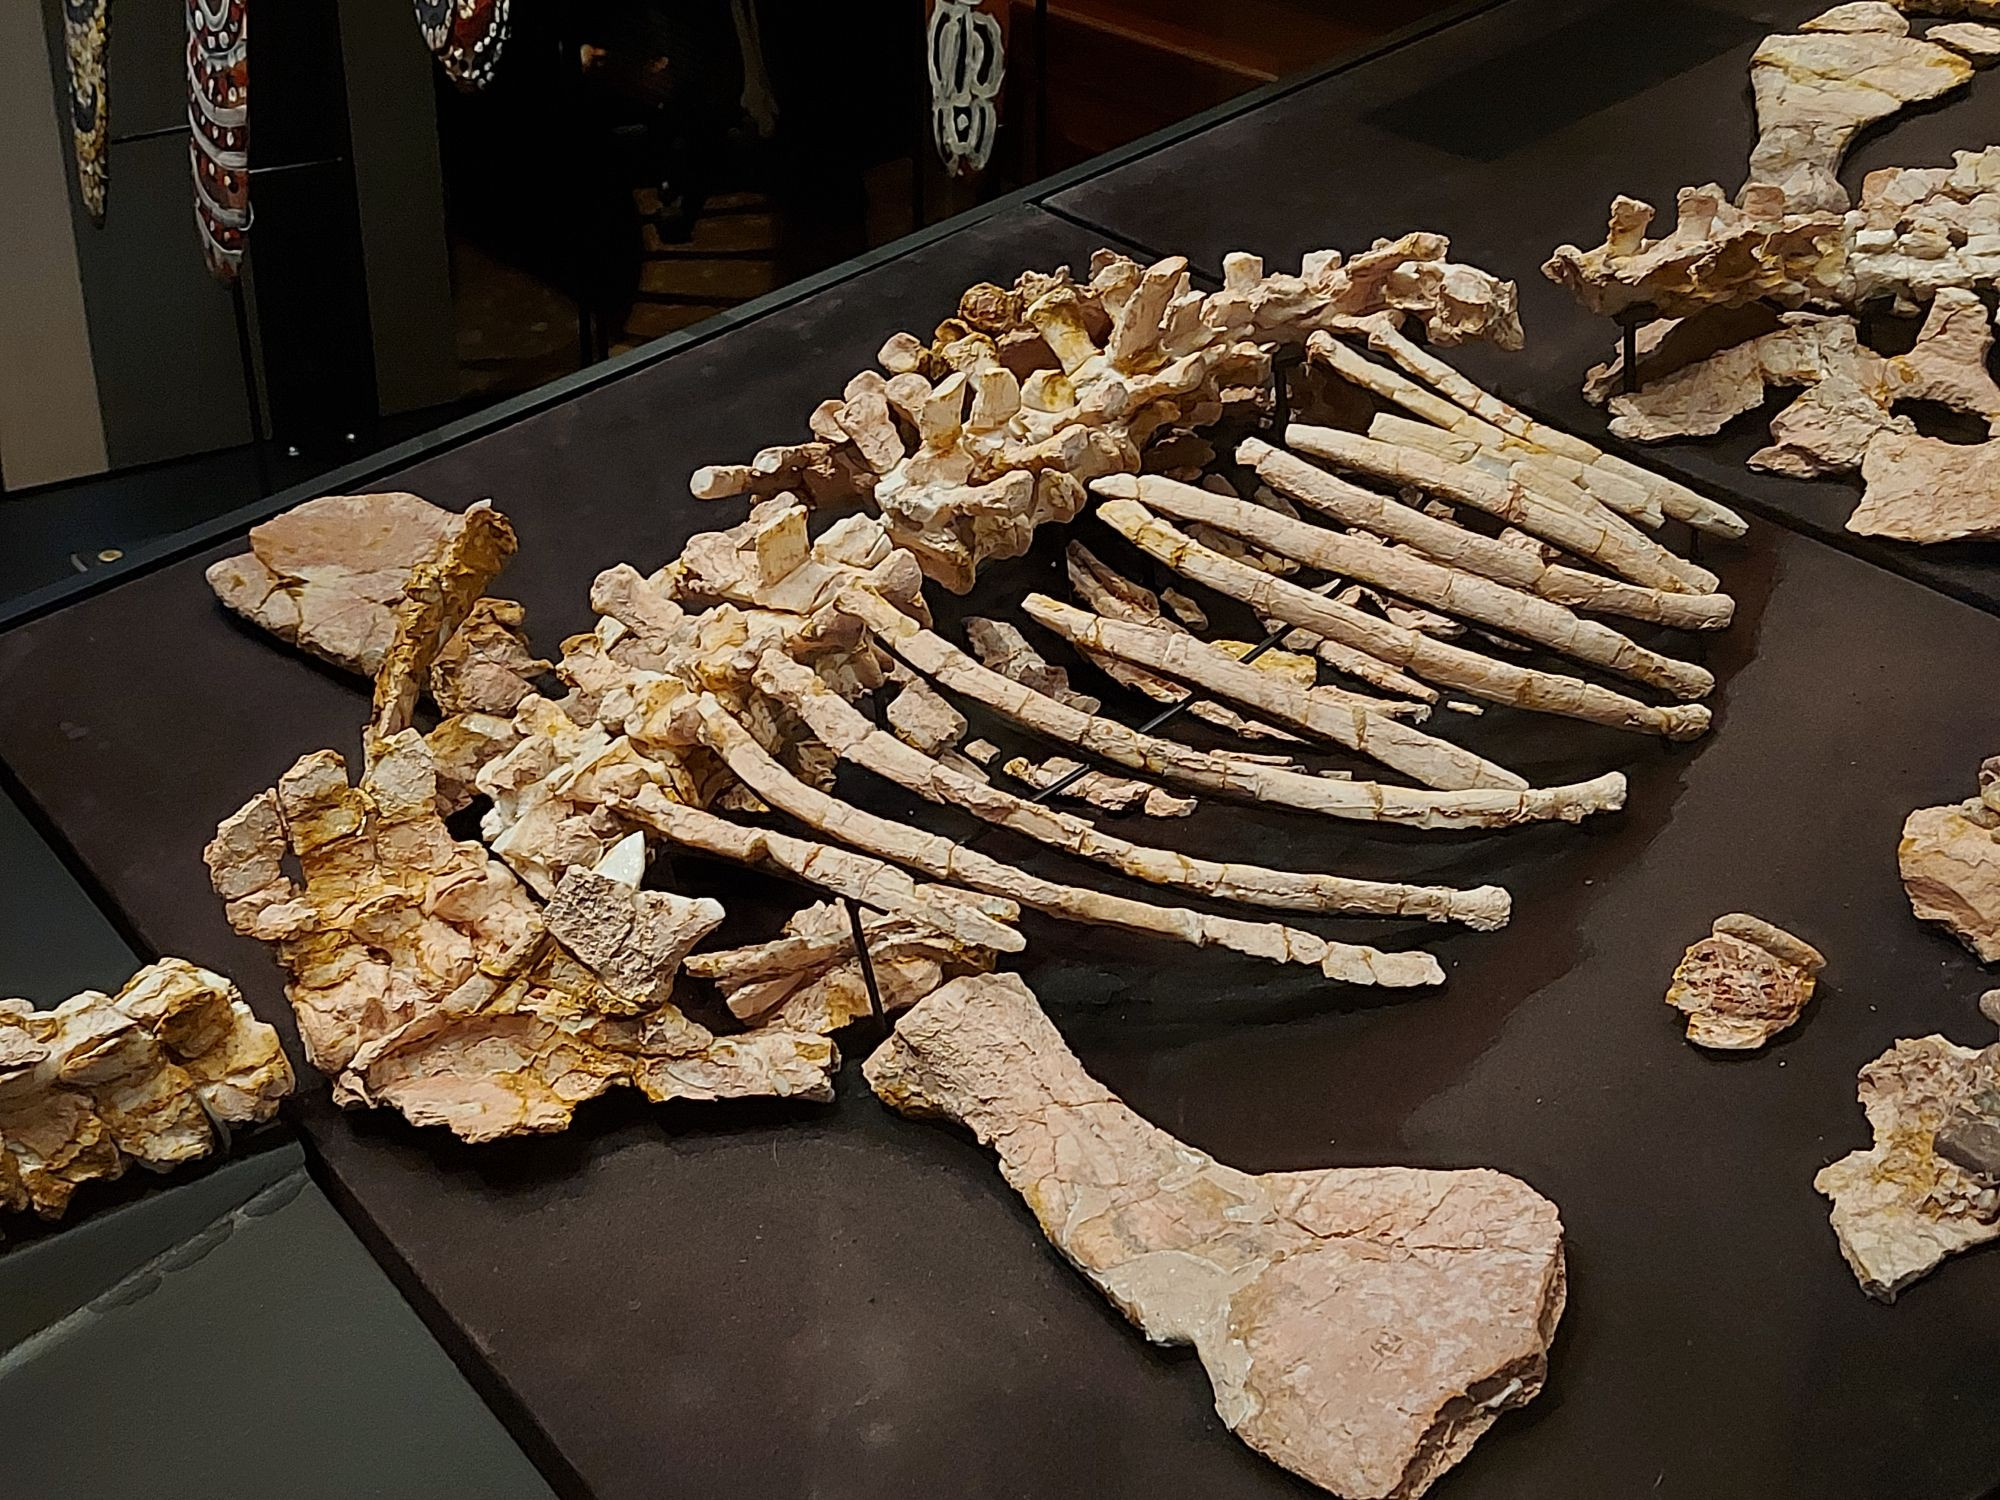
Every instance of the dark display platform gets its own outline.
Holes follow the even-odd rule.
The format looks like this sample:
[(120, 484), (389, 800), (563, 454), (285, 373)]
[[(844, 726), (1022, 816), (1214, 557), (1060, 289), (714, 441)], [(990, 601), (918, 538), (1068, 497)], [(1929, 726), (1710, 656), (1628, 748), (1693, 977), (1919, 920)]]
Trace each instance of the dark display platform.
[[(2000, 620), (1780, 527), (1760, 522), (1745, 545), (1704, 554), (1742, 603), (1736, 628), (1698, 650), (1719, 675), (1717, 732), (1688, 748), (1500, 712), (1446, 728), (1543, 783), (1618, 766), (1633, 780), (1628, 810), (1585, 827), (1428, 838), (1210, 804), (1192, 819), (1126, 829), (1169, 847), (1303, 867), (1509, 885), (1516, 920), (1489, 936), (1326, 921), (1318, 931), (1432, 947), (1452, 977), (1443, 992), (1372, 994), (1243, 960), (1032, 920), (1022, 969), (1088, 1067), (1146, 1116), (1231, 1164), (1258, 1171), (1334, 1164), (1491, 1165), (1520, 1175), (1559, 1204), (1570, 1235), (1572, 1293), (1544, 1395), (1497, 1425), (1437, 1495), (1758, 1500), (1792, 1494), (1879, 1500), (1972, 1500), (2000, 1481), (2000, 1253), (1963, 1257), (1885, 1310), (1864, 1298), (1839, 1258), (1812, 1173), (1867, 1140), (1853, 1074), (1899, 1035), (1987, 1036), (1972, 1003), (1989, 981), (1968, 953), (1911, 919), (1893, 863), (1898, 826), (1911, 807), (1969, 796), (1976, 762), (2000, 740), (2000, 705), (1956, 670), (2000, 652)], [(590, 1105), (563, 1137), (469, 1149), (382, 1116), (337, 1114), (316, 1085), (292, 1107), (324, 1184), (560, 1491), (598, 1496), (1239, 1497), (1316, 1494), (1227, 1435), (1190, 1354), (1150, 1349), (1055, 1253), (968, 1138), (881, 1110), (856, 1077), (857, 1034), (834, 1107)], [(262, 1015), (290, 1029), (278, 973), (264, 949), (229, 934), (198, 857), (216, 822), (312, 748), (356, 749), (366, 692), (225, 616), (200, 577), (233, 543), (151, 571), (0, 636), (0, 759), (140, 938), (235, 974)], [(1105, 235), (1023, 207), (962, 229), (381, 481), (455, 506), (490, 495), (519, 527), (523, 550), (497, 590), (522, 600), (543, 653), (588, 623), (588, 580), (615, 560), (651, 567), (742, 508), (688, 500), (687, 471), (790, 437), (894, 329), (928, 327), (971, 281), (1084, 257)], [(1238, 121), (1163, 152), (1149, 191), (1183, 218), (1157, 227), (1159, 249), (1294, 251), (1435, 222), (1468, 258), (1511, 269), (1460, 217), (1472, 171), (1412, 178), (1371, 208), (1383, 152), (1285, 131), (1240, 149), (1225, 213), (1207, 143)], [(1733, 1061), (1696, 1053), (1661, 999), (1679, 951), (1730, 909), (1757, 911), (1823, 947), (1831, 968), (1805, 1020), (1763, 1055)], [(1370, 108), (1466, 67), (1460, 27), (1476, 27), (1502, 53), (1571, 14), (1522, 0), (1262, 109), (1273, 112), (1374, 69)], [(1524, 275), (1530, 351), (1470, 365), (1518, 397), (1557, 327)], [(997, 612), (1054, 567), (1054, 540), (985, 578), (970, 604)], [(797, 899), (735, 872), (680, 862), (737, 913)], [(1354, 187), (1251, 200), (1240, 184), (1352, 169)], [(996, 837), (988, 850), (1081, 883), (1132, 889)], [(956, 833), (952, 817), (858, 781), (856, 799)]]
[[(1454, 257), (1517, 281), (1528, 346), (1517, 354), (1471, 348), (1452, 355), (1474, 378), (1542, 418), (1603, 441), (1606, 416), (1578, 394), (1585, 370), (1614, 353), (1619, 333), (1609, 320), (1592, 317), (1539, 271), (1554, 246), (1601, 244), (1611, 198), (1622, 192), (1658, 207), (1655, 234), (1672, 226), (1676, 190), (1713, 181), (1734, 193), (1755, 137), (1747, 61), (1763, 35), (1791, 29), (1828, 6), (1743, 0), (1515, 0), (1485, 9), (1411, 45), (1307, 84), (1188, 139), (1054, 193), (1047, 207), (1218, 274), (1224, 253), (1247, 249), (1288, 270), (1311, 248), (1363, 249), (1375, 238), (1426, 228), (1450, 235)], [(1861, 493), (1858, 479), (1807, 482), (1749, 471), (1742, 461), (1767, 442), (1768, 409), (1739, 418), (1714, 438), (1625, 448), (1643, 462), (1991, 610), (2000, 611), (2000, 544), (1971, 542), (1924, 547), (1857, 537), (1842, 529)], [(1867, 172), (1889, 166), (1950, 165), (1952, 152), (2000, 141), (2000, 76), (1982, 68), (1967, 88), (1866, 131), (1840, 175), (1853, 192)]]

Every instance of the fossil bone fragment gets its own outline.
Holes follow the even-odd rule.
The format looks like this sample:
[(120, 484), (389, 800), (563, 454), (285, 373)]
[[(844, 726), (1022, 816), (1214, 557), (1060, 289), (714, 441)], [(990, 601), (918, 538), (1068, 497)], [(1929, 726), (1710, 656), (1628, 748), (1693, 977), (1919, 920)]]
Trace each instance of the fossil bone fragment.
[(1989, 65), (2000, 60), (2000, 29), (1970, 21), (1929, 26), (1924, 33), (1924, 39), (1948, 47), (1964, 56), (1977, 67)]
[(480, 598), (474, 601), (463, 623), (440, 648), (430, 670), (430, 692), (441, 713), (448, 715), (479, 713), (504, 717), (512, 714), (522, 700), (535, 691), (534, 678), (548, 670), (550, 664), (531, 655), (523, 632), (524, 610), (513, 601)]
[(1086, 767), (1083, 763), (1055, 755), (1036, 762), (1022, 755), (1003, 760), (1000, 771), (1039, 792), (1092, 806), (1107, 812), (1122, 813), (1137, 809), (1147, 816), (1165, 818), (1188, 817), (1197, 807), (1196, 798), (1179, 796), (1143, 781), (1112, 775)]
[(1340, 430), (1293, 423), (1285, 431), (1286, 446), (1341, 468), (1398, 486), (1408, 486), (1481, 510), (1575, 555), (1590, 560), (1631, 582), (1668, 591), (1710, 593), (1718, 586), (1715, 575), (1665, 548), (1607, 510), (1588, 517), (1540, 497), (1474, 466), (1441, 460), (1430, 454)]
[(1359, 537), (1347, 536), (1160, 477), (1113, 476), (1092, 485), (1096, 493), (1139, 502), (1180, 522), (1203, 521), (1289, 555), (1313, 567), (1386, 589), (1398, 596), (1546, 646), (1558, 652), (1687, 697), (1701, 697), (1713, 688), (1713, 676), (1703, 668), (1650, 651), (1610, 627), (1580, 618), (1561, 605), (1491, 580)]
[[(1978, 1148), (2000, 1127), (2000, 1045), (1976, 1051), (1934, 1035), (1901, 1040), (1860, 1071), (1859, 1094), (1875, 1139), (1870, 1149), (1854, 1152), (1818, 1172), (1813, 1186), (1833, 1201), (1831, 1220), (1844, 1257), (1866, 1293), (1885, 1302), (1951, 1255), (2000, 1238), (2000, 1184), (1992, 1158)], [(1956, 1136), (1961, 1149), (1948, 1154)]]
[(256, 1020), (230, 980), (178, 958), (165, 958), (136, 972), (114, 997), (88, 990), (45, 1012), (19, 1000), (0, 1002), (0, 1208), (32, 1209), (47, 1219), (61, 1216), (77, 1188), (89, 1181), (115, 1178), (134, 1162), (157, 1172), (209, 1154), (218, 1145), (215, 1126), (269, 1121), (293, 1085), (293, 1075), (274, 1028)]
[[(576, 1105), (617, 1084), (636, 1086), (651, 1099), (769, 1094), (825, 1099), (836, 1056), (822, 1037), (778, 1031), (716, 1037), (663, 1000), (646, 1006), (634, 991), (663, 995), (671, 974), (639, 975), (642, 959), (677, 960), (675, 925), (636, 892), (624, 902), (576, 900), (563, 922), (591, 956), (606, 965), (624, 993), (554, 937), (532, 897), (481, 845), (453, 840), (435, 811), (435, 771), (421, 738), (405, 730), (382, 743), (358, 785), (350, 785), (342, 758), (328, 750), (309, 755), (222, 825), (204, 856), (236, 930), (276, 944), (309, 1060), (332, 1078), (336, 1103), (393, 1107), (417, 1124), (443, 1124), (468, 1141), (565, 1128)], [(621, 916), (627, 936), (643, 928), (650, 952), (626, 952), (615, 936)], [(298, 859), (302, 882), (285, 872), (286, 853)], [(694, 903), (692, 927), (710, 916)]]
[(374, 677), (393, 636), (395, 611), (412, 570), (431, 555), (461, 521), (459, 517), (410, 493), (329, 496), (308, 501), (249, 529), (250, 552), (216, 562), (207, 569), (206, 579), (224, 605), (285, 641), (351, 671)]
[[(686, 962), (687, 972), (718, 984), (733, 1015), (752, 1024), (827, 1034), (871, 1014), (872, 1007), (854, 946), (852, 922), (844, 906), (822, 901), (798, 910), (787, 920), (781, 936), (766, 943), (693, 955)], [(897, 917), (870, 915), (863, 918), (863, 929), (885, 1014), (907, 1009), (948, 979), (989, 970), (995, 958), (991, 950), (957, 942), (929, 928)]]
[(1754, 916), (1734, 912), (1715, 919), (1711, 934), (1688, 948), (1676, 969), (1665, 1002), (1687, 1015), (1687, 1038), (1696, 1045), (1719, 1050), (1754, 1050), (1796, 1021), (1813, 993), (1824, 958), (1811, 946)]
[(840, 801), (790, 776), (714, 698), (705, 696), (697, 706), (703, 740), (765, 801), (836, 839), (939, 880), (1004, 897), (1064, 919), (1171, 937), (1195, 946), (1221, 946), (1255, 957), (1314, 966), (1332, 980), (1397, 987), (1442, 983), (1443, 974), (1435, 959), (1423, 952), (1386, 953), (1370, 947), (1325, 941), (1300, 930), (1171, 908), (1046, 881), (920, 829), (892, 822)]
[(1936, 97), (1969, 81), (1974, 69), (1964, 57), (1933, 42), (1907, 36), (1907, 22), (1887, 4), (1849, 4), (1807, 23), (1801, 33), (1767, 37), (1753, 56), (1750, 70), (1759, 134), (1749, 159), (1749, 179), (1739, 201), (1762, 185), (1777, 188), (1788, 212), (1843, 212), (1850, 205), (1836, 172), (1850, 142), (1862, 128), (1913, 103)]
[(889, 727), (899, 739), (927, 754), (936, 754), (954, 747), (967, 731), (967, 720), (917, 674), (906, 672), (886, 710), (886, 719)]
[(1709, 728), (1710, 712), (1698, 703), (1657, 708), (1579, 679), (1500, 662), (1385, 622), (1277, 578), (1271, 578), (1208, 550), (1132, 501), (1110, 500), (1100, 506), (1099, 517), (1137, 545), (1187, 577), (1288, 622), (1337, 639), (1441, 684), (1486, 700), (1684, 740), (1699, 737)]
[(1906, 820), (1897, 852), (1900, 874), (1915, 914), (1920, 920), (1940, 922), (1986, 963), (2000, 959), (2000, 756), (1983, 761), (1978, 774), (1979, 795), (1958, 804), (1915, 809)]
[(1047, 662), (1012, 623), (973, 617), (965, 621), (967, 641), (982, 664), (1002, 676), (1090, 715), (1097, 713), (1101, 700), (1072, 690), (1066, 671)]
[(1240, 444), (1236, 454), (1271, 485), (1310, 508), (1348, 525), (1401, 543), (1430, 558), (1530, 592), (1571, 607), (1693, 629), (1723, 628), (1732, 618), (1733, 604), (1727, 595), (1684, 593), (1643, 587), (1545, 561), (1539, 553), (1470, 530), (1351, 483), (1253, 437)]
[(1468, 891), (1369, 881), (1211, 861), (1138, 845), (1101, 831), (1082, 818), (1043, 806), (952, 772), (871, 725), (864, 716), (825, 687), (812, 672), (774, 651), (761, 660), (757, 682), (800, 715), (818, 737), (847, 759), (930, 800), (963, 808), (984, 819), (1145, 882), (1260, 907), (1309, 911), (1337, 911), (1460, 921), (1484, 931), (1503, 925), (1509, 912), (1506, 892), (1490, 886)]
[(1151, 670), (1165, 672), (1249, 707), (1263, 715), (1363, 754), (1426, 785), (1450, 789), (1519, 785), (1521, 778), (1475, 754), (1378, 713), (1338, 688), (1301, 689), (1240, 662), (1228, 653), (1188, 635), (1157, 627), (1107, 620), (1039, 595), (1028, 595), (1021, 605), (1032, 618), (1082, 647), (1111, 654)]
[(1956, 444), (1918, 434), (1888, 430), (1870, 441), (1862, 458), (1863, 498), (1845, 524), (1854, 533), (1925, 543), (2000, 536), (2000, 439), (1972, 445)]
[(901, 658), (939, 683), (1050, 739), (1145, 774), (1217, 794), (1343, 818), (1431, 827), (1502, 827), (1553, 819), (1572, 821), (1623, 807), (1625, 779), (1616, 773), (1562, 787), (1479, 789), (1455, 792), (1318, 778), (1236, 757), (1205, 753), (1174, 741), (1139, 733), (1113, 721), (1086, 715), (992, 673), (942, 639), (864, 592), (856, 589), (842, 596), (842, 606), (860, 618)]
[(872, 1089), (894, 1110), (960, 1123), (999, 1155), (1002, 1177), (1023, 1196), (1053, 1244), (1152, 1341), (1193, 1344), (1209, 1374), (1222, 1420), (1256, 1451), (1347, 1500), (1415, 1500), (1505, 1411), (1538, 1393), (1565, 1293), (1562, 1231), (1555, 1206), (1516, 1179), (1488, 1169), (1337, 1168), (1252, 1175), (1224, 1166), (1142, 1119), (1086, 1073), (1018, 977), (992, 975), (956, 980), (917, 1005), (863, 1068)]

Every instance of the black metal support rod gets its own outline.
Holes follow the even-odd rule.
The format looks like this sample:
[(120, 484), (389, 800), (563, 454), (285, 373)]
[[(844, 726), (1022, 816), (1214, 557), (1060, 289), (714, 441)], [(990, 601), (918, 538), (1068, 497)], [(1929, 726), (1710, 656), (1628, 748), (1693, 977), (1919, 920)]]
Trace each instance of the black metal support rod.
[(891, 1029), (881, 997), (865, 934), (860, 905), (851, 897), (842, 897), (848, 913), (855, 948), (872, 1013), (881, 1033), (886, 1037)]
[(1637, 323), (1634, 319), (1626, 318), (1621, 321), (1622, 349), (1622, 361), (1623, 365), (1621, 377), (1622, 391), (1628, 395), (1639, 390), (1637, 345), (1636, 341)]
[(264, 423), (246, 302), (240, 275), (229, 283), (250, 429), (250, 439), (260, 495), (268, 495), (272, 489), (265, 446)]

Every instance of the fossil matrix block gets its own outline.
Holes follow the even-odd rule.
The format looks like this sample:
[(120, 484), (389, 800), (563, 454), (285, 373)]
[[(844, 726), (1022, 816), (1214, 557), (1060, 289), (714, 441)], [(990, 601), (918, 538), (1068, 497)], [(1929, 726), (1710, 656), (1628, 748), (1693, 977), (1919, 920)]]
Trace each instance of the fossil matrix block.
[(1977, 1052), (1935, 1035), (1901, 1040), (1859, 1073), (1859, 1094), (1875, 1138), (1871, 1149), (1852, 1153), (1818, 1172), (1813, 1185), (1833, 1201), (1831, 1221), (1844, 1255), (1866, 1293), (1886, 1302), (1948, 1256), (2000, 1237), (2000, 1049), (1997, 1045)]
[(1387, 1167), (1249, 1174), (1224, 1166), (1142, 1119), (1087, 1074), (1017, 976), (987, 975), (956, 980), (918, 1004), (864, 1067), (873, 1090), (898, 1111), (959, 1121), (999, 1154), (1002, 1174), (1025, 1198), (1056, 1247), (1155, 1342), (1194, 1344), (1214, 1385), (1218, 1413), (1241, 1438), (1273, 1460), (1348, 1500), (1405, 1500), (1422, 1494), (1502, 1412), (1539, 1392), (1565, 1289), (1561, 1226), (1554, 1206), (1518, 1180), (1492, 1170), (1434, 1171)]
[(1979, 796), (1958, 804), (1918, 809), (1907, 818), (1898, 850), (1899, 870), (1917, 918), (1942, 923), (1987, 963), (2000, 958), (2000, 756), (1986, 760), (1979, 769)]
[(1676, 970), (1665, 1001), (1688, 1016), (1687, 1037), (1694, 1044), (1718, 1050), (1755, 1050), (1796, 1021), (1813, 993), (1824, 958), (1810, 945), (1754, 916), (1734, 912), (1714, 920), (1711, 935), (1688, 948)]

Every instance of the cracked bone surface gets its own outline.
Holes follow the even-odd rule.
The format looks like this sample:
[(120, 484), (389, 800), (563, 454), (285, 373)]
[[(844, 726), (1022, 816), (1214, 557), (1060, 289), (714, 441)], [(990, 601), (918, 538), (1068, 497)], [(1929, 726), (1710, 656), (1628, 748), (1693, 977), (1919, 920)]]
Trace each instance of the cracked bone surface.
[(1433, 559), (1530, 592), (1567, 606), (1685, 628), (1708, 629), (1726, 627), (1733, 614), (1733, 602), (1724, 594), (1692, 594), (1646, 588), (1565, 566), (1549, 564), (1534, 552), (1470, 530), (1340, 478), (1260, 439), (1247, 438), (1238, 446), (1237, 456), (1277, 491), (1345, 525), (1379, 535)]
[(939, 880), (1010, 899), (1059, 918), (1173, 938), (1197, 947), (1217, 946), (1270, 961), (1315, 966), (1329, 979), (1402, 988), (1441, 983), (1444, 974), (1432, 955), (1418, 951), (1392, 953), (1361, 945), (1332, 942), (1293, 928), (1165, 907), (1042, 879), (920, 829), (881, 818), (830, 796), (790, 776), (714, 698), (705, 696), (697, 705), (701, 737), (753, 791), (771, 805), (841, 841)]
[(1095, 493), (1138, 501), (1154, 511), (1182, 522), (1203, 522), (1295, 558), (1312, 567), (1385, 589), (1405, 599), (1544, 645), (1560, 653), (1690, 698), (1703, 696), (1714, 687), (1713, 676), (1704, 669), (1644, 648), (1610, 627), (1577, 617), (1566, 607), (1474, 574), (1363, 538), (1346, 535), (1162, 477), (1116, 476), (1093, 484)]
[(2000, 756), (1983, 761), (1978, 772), (1978, 795), (1961, 803), (1916, 809), (1906, 819), (1897, 851), (1899, 872), (1916, 917), (1942, 924), (1985, 962), (2000, 960)]
[(705, 466), (690, 478), (691, 491), (703, 499), (797, 491), (825, 504), (858, 496), (873, 498), (894, 541), (916, 553), (926, 574), (957, 593), (967, 592), (984, 561), (1023, 554), (1037, 526), (1074, 517), (1090, 477), (1139, 469), (1141, 448), (1161, 433), (1203, 426), (1268, 383), (1271, 346), (1298, 346), (1315, 329), (1369, 314), (1416, 317), (1439, 345), (1479, 338), (1517, 349), (1522, 339), (1512, 284), (1447, 260), (1448, 241), (1417, 232), (1345, 259), (1330, 251), (1309, 255), (1299, 275), (1269, 273), (1253, 255), (1227, 255), (1223, 287), (1207, 295), (1192, 288), (1185, 259), (1174, 257), (1143, 268), (1126, 257), (1100, 251), (1084, 284), (1067, 272), (1023, 274), (1009, 290), (988, 285), (971, 289), (929, 347), (907, 334), (891, 339), (880, 355), (889, 376), (865, 370), (813, 417), (815, 441), (763, 450), (747, 465)]
[(412, 572), (467, 523), (463, 517), (406, 492), (321, 497), (301, 504), (249, 529), (250, 552), (211, 564), (205, 578), (224, 605), (280, 638), (347, 670), (374, 677), (394, 635), (396, 610)]
[(118, 1177), (133, 1163), (158, 1172), (207, 1155), (217, 1147), (217, 1126), (268, 1121), (293, 1086), (293, 1074), (274, 1028), (255, 1019), (232, 982), (184, 960), (167, 957), (138, 971), (113, 997), (87, 990), (46, 1011), (21, 1000), (0, 1001), (0, 1209), (32, 1209), (44, 1218), (59, 1218), (83, 1183)]
[[(406, 730), (384, 742), (357, 786), (334, 751), (310, 754), (223, 824), (204, 855), (235, 930), (275, 944), (308, 1059), (331, 1078), (337, 1104), (395, 1107), (415, 1124), (443, 1124), (468, 1141), (565, 1128), (576, 1105), (616, 1085), (633, 1085), (653, 1100), (767, 1095), (828, 1099), (836, 1053), (823, 1037), (782, 1030), (715, 1036), (665, 1000), (679, 957), (721, 917), (716, 904), (637, 891), (630, 846), (606, 861), (619, 874), (560, 887), (549, 914), (482, 845), (453, 839), (436, 813), (435, 768), (421, 738)], [(286, 873), (286, 855), (297, 858), (302, 880)]]
[(1109, 620), (1032, 593), (1021, 604), (1031, 618), (1079, 646), (1173, 676), (1253, 709), (1264, 716), (1368, 756), (1426, 785), (1452, 789), (1520, 785), (1520, 777), (1472, 752), (1374, 711), (1366, 702), (1333, 687), (1304, 687), (1278, 678), (1196, 638), (1161, 627)]
[(1694, 739), (1707, 731), (1712, 715), (1698, 703), (1655, 707), (1583, 680), (1497, 661), (1362, 613), (1281, 579), (1272, 578), (1201, 546), (1133, 501), (1109, 500), (1099, 507), (1098, 516), (1146, 552), (1184, 576), (1248, 604), (1259, 611), (1341, 641), (1438, 683), (1487, 700), (1681, 740)]
[(884, 644), (916, 670), (1034, 732), (1147, 775), (1224, 796), (1354, 820), (1389, 822), (1421, 827), (1506, 827), (1543, 820), (1575, 821), (1624, 806), (1625, 778), (1615, 771), (1586, 782), (1551, 788), (1506, 788), (1448, 791), (1326, 779), (1256, 762), (1208, 753), (1076, 710), (989, 671), (943, 639), (868, 593), (857, 590), (842, 595), (842, 607), (864, 621)]
[(1864, 1291), (1886, 1303), (1949, 1256), (2000, 1238), (2000, 1044), (1976, 1051), (1932, 1035), (1901, 1040), (1860, 1071), (1858, 1091), (1875, 1143), (1823, 1168), (1814, 1179), (1815, 1188), (1832, 1200), (1831, 1220), (1841, 1251)]
[(1223, 1422), (1263, 1455), (1346, 1500), (1413, 1500), (1463, 1456), (1502, 1412), (1537, 1395), (1566, 1292), (1562, 1232), (1556, 1207), (1517, 1179), (1489, 1169), (1333, 1168), (1254, 1175), (1226, 1167), (1144, 1120), (1088, 1075), (1018, 977), (993, 975), (956, 980), (918, 1004), (863, 1067), (871, 1088), (896, 1111), (958, 1122), (998, 1154), (1002, 1176), (1023, 1197), (1052, 1243), (1153, 1342), (1193, 1345), (1209, 1375)]
[(1676, 968), (1665, 1001), (1687, 1016), (1687, 1040), (1703, 1047), (1720, 1050), (1755, 1050), (1796, 1021), (1813, 994), (1824, 960), (1818, 951), (1785, 931), (1749, 914), (1731, 913), (1715, 919), (1710, 935), (1689, 947)]
[(1506, 892), (1490, 886), (1469, 890), (1380, 882), (1211, 861), (1141, 846), (1099, 830), (1084, 819), (1042, 806), (948, 769), (871, 725), (863, 715), (822, 685), (816, 675), (774, 651), (760, 661), (758, 684), (798, 714), (820, 739), (845, 758), (935, 802), (958, 806), (1039, 841), (1145, 881), (1253, 906), (1308, 911), (1339, 911), (1463, 922), (1482, 931), (1503, 926), (1510, 911)]

